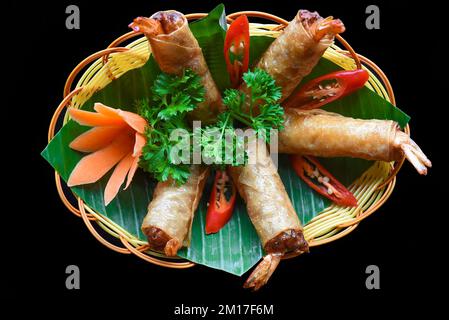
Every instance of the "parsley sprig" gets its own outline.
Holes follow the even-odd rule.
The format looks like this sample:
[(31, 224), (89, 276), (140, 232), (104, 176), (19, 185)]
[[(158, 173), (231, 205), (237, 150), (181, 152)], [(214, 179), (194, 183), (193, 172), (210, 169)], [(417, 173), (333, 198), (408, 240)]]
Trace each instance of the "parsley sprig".
[(204, 96), (205, 90), (201, 83), (201, 78), (191, 70), (185, 70), (181, 76), (170, 75), (163, 73), (159, 74), (152, 87), (152, 101), (147, 99), (138, 101), (137, 105), (140, 115), (148, 121), (149, 126), (146, 131), (147, 142), (143, 149), (142, 156), (139, 164), (146, 171), (152, 173), (158, 181), (166, 181), (169, 177), (181, 184), (185, 183), (190, 174), (188, 165), (181, 163), (177, 164), (172, 158), (171, 150), (178, 142), (170, 140), (170, 134), (175, 129), (180, 129), (191, 130), (185, 118), (186, 114), (196, 108), (198, 104), (204, 101)]
[[(237, 152), (244, 149), (245, 143), (245, 137), (235, 134), (234, 123), (237, 121), (255, 130), (259, 137), (264, 137), (268, 143), (270, 141), (270, 129), (277, 129), (281, 130), (283, 127), (283, 109), (277, 102), (281, 96), (281, 88), (276, 85), (274, 80), (266, 71), (259, 69), (253, 71), (249, 71), (242, 76), (247, 88), (245, 92), (235, 89), (226, 89), (223, 98), (223, 104), (227, 106), (227, 111), (220, 114), (216, 123), (207, 127), (203, 134), (203, 138), (201, 139), (203, 160), (204, 158), (208, 164), (212, 158), (214, 164), (224, 168), (225, 164), (236, 166), (246, 164), (248, 157), (246, 151), (242, 152)], [(224, 139), (224, 132), (228, 132), (227, 136), (228, 140)], [(229, 152), (225, 152), (227, 147)]]
[(175, 76), (162, 73), (158, 75), (151, 89), (152, 95), (152, 100), (145, 99), (137, 102), (138, 111), (148, 122), (149, 126), (146, 131), (147, 142), (143, 149), (140, 165), (145, 171), (152, 173), (158, 181), (166, 181), (169, 177), (179, 184), (185, 183), (190, 174), (188, 164), (180, 163), (172, 158), (172, 151), (175, 146), (179, 148), (180, 141), (174, 141), (169, 138), (174, 129), (184, 129), (189, 141), (187, 148), (191, 160), (194, 149), (192, 143), (195, 134), (200, 134), (199, 139), (202, 163), (218, 166), (222, 168), (226, 165), (242, 165), (247, 163), (248, 156), (244, 149), (245, 143), (245, 137), (237, 134), (235, 129), (239, 123), (244, 126), (252, 128), (268, 142), (271, 129), (283, 129), (283, 109), (277, 102), (281, 96), (281, 89), (277, 87), (273, 78), (266, 72), (260, 69), (244, 73), (243, 78), (246, 88), (242, 91), (235, 89), (226, 89), (223, 98), (223, 104), (227, 106), (227, 110), (219, 115), (215, 123), (206, 127), (193, 132), (190, 125), (186, 119), (186, 115), (204, 101), (205, 90), (201, 83), (201, 78), (191, 70), (185, 70), (181, 76)]
[(215, 124), (207, 126), (206, 128), (201, 130), (201, 150), (203, 162), (217, 167), (222, 170), (224, 170), (226, 165), (237, 166), (242, 165), (247, 163), (247, 155), (244, 149), (244, 137), (236, 134), (234, 126), (234, 121), (230, 112), (224, 112), (217, 116), (217, 121)]
[(283, 130), (283, 118), (284, 112), (282, 107), (277, 102), (281, 96), (281, 88), (275, 85), (275, 80), (265, 71), (257, 68), (253, 71), (249, 71), (243, 75), (243, 80), (247, 88), (245, 92), (235, 89), (226, 89), (224, 93), (223, 103), (229, 109), (224, 113), (230, 115), (230, 117), (253, 129), (259, 134), (264, 136), (268, 143), (271, 129)]

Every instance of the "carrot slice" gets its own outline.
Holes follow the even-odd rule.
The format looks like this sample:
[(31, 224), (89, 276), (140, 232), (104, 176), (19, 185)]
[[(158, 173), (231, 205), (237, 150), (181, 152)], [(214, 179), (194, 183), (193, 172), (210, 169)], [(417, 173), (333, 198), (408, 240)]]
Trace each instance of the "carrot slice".
[(119, 109), (115, 109), (107, 106), (101, 103), (94, 103), (94, 110), (98, 112), (98, 114), (102, 115), (106, 117), (115, 119), (119, 121), (121, 120), (127, 123), (133, 129), (140, 133), (144, 133), (147, 124), (146, 120), (137, 114)]
[(124, 130), (124, 128), (116, 127), (95, 127), (80, 135), (71, 142), (69, 146), (73, 149), (78, 151), (85, 152), (93, 152), (101, 149), (105, 147), (110, 143), (116, 138), (118, 134)]
[(119, 110), (121, 109), (115, 109), (107, 106), (101, 103), (98, 103), (98, 102), (94, 104), (94, 110), (108, 117), (116, 118), (118, 119), (122, 119), (119, 114)]
[(133, 153), (134, 160), (128, 173), (127, 182), (125, 187), (124, 190), (126, 190), (129, 186), (138, 167), (139, 160), (142, 153), (142, 150), (146, 143), (146, 138), (142, 135), (137, 132), (136, 131), (135, 137), (135, 141)]
[(143, 148), (145, 146), (146, 142), (146, 137), (141, 134), (137, 132), (136, 131), (135, 137), (135, 141), (134, 145), (133, 156), (140, 156)]
[(115, 168), (106, 186), (104, 193), (104, 201), (106, 206), (113, 200), (119, 191), (120, 187), (124, 182), (127, 175), (134, 161), (134, 158), (131, 153), (127, 154), (118, 164)]
[(124, 126), (125, 122), (122, 119), (110, 117), (100, 113), (91, 112), (74, 108), (69, 108), (68, 110), (70, 115), (72, 119), (82, 125), (89, 126)]
[(126, 190), (129, 186), (131, 183), (136, 171), (137, 171), (138, 167), (139, 159), (140, 159), (140, 155), (136, 157), (133, 157), (133, 161), (130, 168), (127, 177), (127, 181), (124, 190)]
[(139, 133), (143, 134), (147, 125), (147, 123), (145, 119), (138, 115), (134, 113), (126, 111), (120, 110), (119, 109), (118, 113), (127, 124), (132, 128)]
[(88, 155), (81, 159), (75, 167), (71, 174), (67, 183), (69, 187), (86, 184), (93, 183), (97, 181), (125, 156), (133, 150), (133, 139), (128, 135), (124, 134), (119, 136), (110, 144), (104, 148)]

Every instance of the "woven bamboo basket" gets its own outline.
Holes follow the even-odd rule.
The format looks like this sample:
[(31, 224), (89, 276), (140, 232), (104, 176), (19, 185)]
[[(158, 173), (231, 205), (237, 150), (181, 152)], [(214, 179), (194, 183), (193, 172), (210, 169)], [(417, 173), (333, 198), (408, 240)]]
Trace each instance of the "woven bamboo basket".
[[(143, 66), (150, 55), (149, 47), (146, 38), (133, 32), (129, 32), (116, 39), (105, 49), (90, 55), (76, 66), (67, 79), (64, 89), (62, 101), (56, 109), (50, 123), (48, 134), (48, 142), (54, 137), (57, 122), (67, 106), (79, 107), (96, 92), (128, 71)], [(396, 176), (404, 161), (403, 157), (401, 161), (389, 163), (377, 162), (349, 187), (357, 199), (359, 205), (355, 208), (344, 208), (332, 205), (321, 212), (304, 226), (304, 234), (311, 247), (331, 242), (345, 236), (354, 230), (361, 221), (379, 209), (392, 193), (396, 182)], [(110, 249), (123, 254), (132, 254), (146, 261), (161, 266), (180, 269), (192, 267), (196, 264), (177, 257), (168, 258), (157, 252), (149, 250), (148, 244), (125, 230), (100, 212), (96, 212), (86, 205), (81, 198), (77, 198), (77, 204), (72, 204), (65, 194), (60, 176), (55, 171), (55, 182), (58, 193), (65, 206), (74, 214), (82, 219), (90, 232), (101, 243)], [(380, 68), (369, 59), (356, 53), (350, 45), (338, 34), (336, 38), (343, 48), (335, 44), (325, 52), (324, 57), (345, 69), (366, 68), (370, 76), (366, 86), (394, 105), (395, 101), (393, 90), (388, 79)], [(266, 24), (250, 23), (250, 34), (277, 37), (288, 24), (286, 20), (271, 14), (257, 11), (242, 11), (227, 15), (228, 24), (241, 15), (260, 18), (270, 21)], [(119, 239), (122, 245), (118, 246), (112, 243), (98, 232), (99, 227), (111, 236)], [(188, 21), (203, 18), (205, 13), (186, 14)], [(72, 87), (74, 81), (84, 68), (88, 68), (80, 77), (74, 89)], [(410, 135), (409, 125), (403, 130)], [(65, 114), (64, 123), (68, 121), (68, 115)], [(131, 42), (125, 46), (121, 45)]]

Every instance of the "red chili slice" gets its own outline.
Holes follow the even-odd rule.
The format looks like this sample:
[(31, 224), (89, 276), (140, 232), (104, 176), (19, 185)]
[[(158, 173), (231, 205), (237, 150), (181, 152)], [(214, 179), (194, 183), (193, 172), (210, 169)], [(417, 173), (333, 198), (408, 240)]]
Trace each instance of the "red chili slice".
[(231, 84), (233, 88), (237, 88), (242, 81), (242, 74), (248, 71), (249, 59), (249, 47), (250, 43), (249, 28), (249, 23), (246, 15), (242, 15), (232, 22), (232, 23), (227, 31), (224, 46), (224, 52), (227, 69), (230, 76)]
[[(231, 217), (235, 206), (236, 196), (237, 193), (236, 188), (226, 171), (217, 171), (215, 177), (213, 189), (212, 189), (209, 201), (209, 205), (206, 216), (206, 224), (205, 228), (206, 234), (215, 233), (219, 231), (223, 227), (224, 227)], [(230, 192), (230, 196), (228, 200), (226, 196), (228, 189)]]
[(309, 156), (291, 155), (290, 160), (295, 171), (301, 179), (309, 185), (313, 189), (338, 205), (345, 206), (350, 206), (354, 207), (357, 206), (357, 200), (349, 190), (341, 183), (314, 158)]
[(369, 75), (367, 71), (362, 69), (357, 69), (355, 70), (347, 70), (334, 72), (324, 75), (312, 80), (303, 86), (283, 103), (283, 107), (292, 107), (306, 110), (319, 108), (324, 105), (331, 102), (348, 95), (363, 87), (369, 78)]

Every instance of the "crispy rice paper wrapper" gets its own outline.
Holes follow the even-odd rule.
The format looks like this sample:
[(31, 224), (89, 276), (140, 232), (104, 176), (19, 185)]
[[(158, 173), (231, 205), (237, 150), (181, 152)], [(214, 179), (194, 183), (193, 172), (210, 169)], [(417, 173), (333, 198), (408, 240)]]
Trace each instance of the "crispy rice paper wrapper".
[[(270, 253), (274, 252), (282, 254), (289, 251), (294, 251), (297, 249), (305, 250), (307, 246), (302, 234), (302, 227), (275, 166), (267, 151), (265, 142), (259, 141), (248, 148), (248, 155), (251, 161), (245, 166), (233, 167), (229, 167), (230, 174), (237, 187), (239, 193), (245, 202), (249, 216), (257, 232), (262, 243), (263, 248)], [(252, 159), (254, 159), (253, 164), (251, 164)]]
[(173, 10), (157, 12), (149, 18), (138, 17), (130, 26), (136, 31), (140, 31), (144, 33), (148, 40), (155, 59), (161, 70), (165, 73), (179, 75), (186, 69), (191, 69), (201, 77), (203, 85), (205, 89), (205, 101), (199, 105), (191, 114), (191, 119), (207, 122), (212, 121), (216, 115), (223, 107), (221, 101), (221, 96), (209, 70), (198, 42), (190, 30), (186, 17), (181, 13)]
[[(335, 34), (344, 31), (344, 27), (340, 20), (324, 19), (316, 12), (310, 12), (306, 10), (299, 10), (295, 17), (284, 30), (282, 34), (272, 43), (264, 53), (258, 62), (255, 67), (266, 71), (276, 80), (276, 85), (282, 87), (282, 96), (280, 102), (287, 98), (299, 84), (303, 78), (311, 72), (325, 51), (334, 41)], [(323, 28), (329, 25), (327, 29)]]
[(190, 169), (191, 173), (186, 183), (180, 186), (171, 180), (158, 183), (153, 194), (153, 198), (148, 207), (148, 212), (142, 224), (142, 231), (147, 235), (150, 248), (159, 251), (164, 251), (167, 256), (172, 256), (176, 255), (178, 249), (184, 246), (189, 246), (191, 229), (194, 215), (201, 197), (202, 193), (209, 171), (206, 167), (196, 165), (192, 165)]
[(400, 159), (402, 154), (400, 150), (395, 147), (396, 134), (400, 131), (397, 123), (390, 120), (368, 120), (356, 119), (329, 112), (322, 110), (314, 110), (302, 111), (297, 109), (289, 108), (285, 110), (285, 118), (284, 129), (279, 132), (279, 144), (278, 148), (280, 153), (301, 154), (325, 157), (348, 157), (361, 158), (371, 160), (391, 161)]

